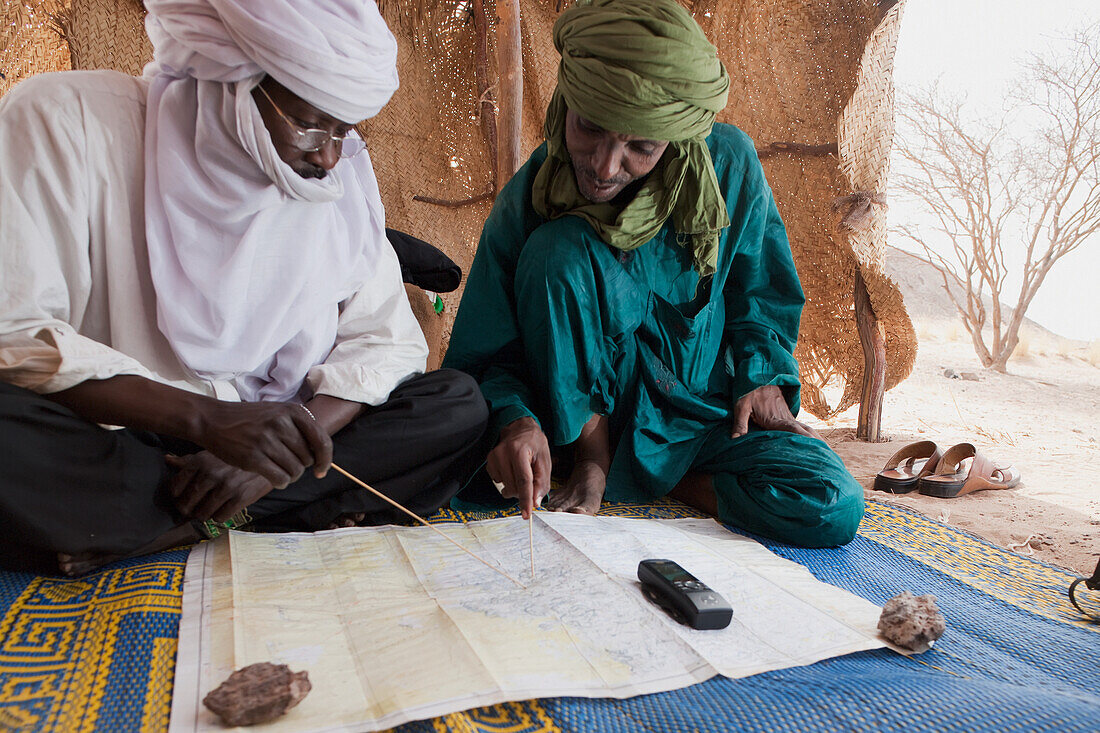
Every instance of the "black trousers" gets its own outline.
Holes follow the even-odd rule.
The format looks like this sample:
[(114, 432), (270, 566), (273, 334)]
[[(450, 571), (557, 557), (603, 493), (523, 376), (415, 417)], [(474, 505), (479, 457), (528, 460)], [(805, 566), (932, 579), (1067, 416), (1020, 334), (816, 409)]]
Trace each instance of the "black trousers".
[[(62, 552), (130, 553), (185, 521), (175, 510), (166, 487), (171, 472), (164, 459), (166, 453), (184, 454), (200, 450), (198, 446), (166, 436), (135, 430), (107, 430), (84, 420), (66, 408), (25, 389), (0, 382), (0, 562), (7, 567), (38, 566)], [(386, 403), (373, 407), (333, 436), (335, 463), (416, 513), (428, 515), (447, 503), (460, 490), (459, 473), (484, 431), (488, 412), (475, 380), (455, 370), (439, 370), (412, 379), (395, 389)], [(341, 513), (365, 513), (368, 525), (405, 521), (405, 516), (334, 470), (321, 480), (308, 471), (286, 489), (273, 491), (247, 508), (257, 529), (268, 531), (309, 531), (326, 528)]]

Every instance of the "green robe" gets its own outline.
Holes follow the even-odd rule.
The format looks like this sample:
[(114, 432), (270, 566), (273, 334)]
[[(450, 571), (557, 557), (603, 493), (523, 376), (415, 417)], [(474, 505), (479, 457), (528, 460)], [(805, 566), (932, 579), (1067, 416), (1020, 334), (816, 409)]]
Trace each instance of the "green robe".
[(593, 414), (608, 414), (614, 450), (605, 498), (614, 501), (642, 501), (666, 495), (690, 468), (714, 474), (721, 518), (751, 530), (806, 545), (840, 544), (851, 538), (862, 514), (862, 490), (825, 443), (792, 433), (759, 430), (731, 440), (732, 408), (738, 398), (763, 385), (781, 386), (792, 412), (798, 414), (798, 366), (793, 354), (804, 299), (783, 226), (750, 139), (734, 126), (716, 124), (707, 141), (732, 224), (721, 232), (716, 274), (701, 281), (689, 250), (668, 221), (653, 240), (627, 253), (601, 241), (587, 222), (570, 214), (547, 222), (530, 205), (531, 182), (547, 153), (540, 147), (501, 192), (486, 223), (455, 323), (444, 365), (469, 372), (478, 380), (491, 412), (490, 432), (526, 415), (537, 419), (553, 445), (570, 445)]

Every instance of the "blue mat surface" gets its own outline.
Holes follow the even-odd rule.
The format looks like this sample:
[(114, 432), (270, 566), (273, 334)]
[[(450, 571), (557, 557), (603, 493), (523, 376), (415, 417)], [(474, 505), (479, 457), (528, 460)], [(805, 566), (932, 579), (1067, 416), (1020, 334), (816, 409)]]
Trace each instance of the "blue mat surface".
[[(535, 733), (598, 731), (665, 731), (672, 732), (893, 730), (920, 731), (1100, 731), (1100, 626), (1081, 617), (1069, 603), (1065, 592), (1073, 577), (1064, 571), (1015, 554), (901, 508), (872, 502), (856, 540), (841, 549), (805, 550), (762, 540), (773, 552), (806, 566), (820, 579), (880, 604), (902, 590), (937, 595), (949, 629), (930, 652), (909, 658), (881, 649), (738, 680), (718, 678), (682, 690), (621, 700), (545, 699), (497, 705), (401, 726), (401, 733), (436, 731)], [(161, 730), (167, 726), (186, 550), (178, 550), (116, 564), (75, 582), (16, 573), (0, 573), (0, 730), (102, 731)], [(604, 514), (650, 518), (697, 516), (693, 511), (671, 501), (650, 506), (609, 505)], [(443, 511), (432, 521), (459, 521), (496, 515)]]

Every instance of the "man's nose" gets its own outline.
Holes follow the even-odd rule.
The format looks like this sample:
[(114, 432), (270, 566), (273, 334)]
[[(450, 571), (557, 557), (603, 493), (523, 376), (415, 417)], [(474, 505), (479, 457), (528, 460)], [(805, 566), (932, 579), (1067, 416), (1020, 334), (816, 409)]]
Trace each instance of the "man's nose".
[(340, 143), (330, 138), (319, 150), (308, 153), (305, 157), (306, 161), (330, 171), (335, 167), (339, 160)]
[(597, 178), (602, 181), (608, 181), (616, 177), (622, 171), (622, 151), (619, 145), (612, 143), (599, 146), (594, 163), (594, 171)]

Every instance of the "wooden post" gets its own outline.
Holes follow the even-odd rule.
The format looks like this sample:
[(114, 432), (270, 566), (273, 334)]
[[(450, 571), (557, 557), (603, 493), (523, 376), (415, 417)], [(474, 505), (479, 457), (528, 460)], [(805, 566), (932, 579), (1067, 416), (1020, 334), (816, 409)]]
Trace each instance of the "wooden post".
[(475, 61), (475, 77), (478, 95), (478, 116), (483, 134), (488, 148), (492, 183), (490, 195), (494, 195), (499, 189), (497, 168), (498, 162), (496, 104), (489, 74), (489, 57), (488, 20), (484, 6), (484, 0), (472, 0), (472, 13), (476, 36)]
[(520, 14), (518, 0), (496, 0), (498, 20), (496, 35), (497, 43), (496, 56), (500, 82), (499, 95), (497, 181), (498, 191), (515, 173), (521, 165), (520, 151), (522, 118), (523, 81)]
[(856, 437), (867, 442), (881, 442), (881, 415), (885, 381), (886, 357), (884, 328), (875, 314), (862, 274), (857, 266), (854, 292), (855, 314), (858, 331), (864, 356), (864, 369), (862, 389)]
[(489, 75), (489, 25), (485, 7), (485, 0), (472, 0), (470, 9), (472, 15), (476, 38), (475, 55), (475, 78), (478, 95), (478, 116), (482, 133), (488, 149), (490, 165), (490, 183), (487, 191), (462, 199), (445, 199), (423, 195), (414, 195), (412, 200), (450, 208), (459, 208), (493, 199), (500, 188), (511, 174), (510, 172), (502, 181), (498, 175), (499, 167), (499, 159), (497, 137), (496, 103)]

